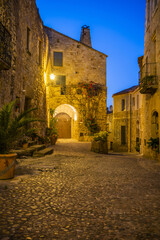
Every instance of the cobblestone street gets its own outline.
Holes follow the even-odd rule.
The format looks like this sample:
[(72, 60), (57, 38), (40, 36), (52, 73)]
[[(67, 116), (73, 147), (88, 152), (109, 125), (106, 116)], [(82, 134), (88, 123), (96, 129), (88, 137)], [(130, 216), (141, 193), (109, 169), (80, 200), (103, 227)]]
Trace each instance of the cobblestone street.
[(128, 154), (112, 154), (106, 155), (90, 152), (90, 143), (82, 143), (71, 140), (59, 140), (54, 149), (54, 154), (41, 158), (34, 158), (19, 159), (17, 165), (15, 179), (4, 181), (0, 180), (0, 239), (5, 240), (35, 240), (44, 239), (48, 240), (59, 239), (95, 239), (100, 240), (104, 239), (117, 240), (123, 239), (130, 240), (135, 239), (156, 240), (160, 239), (160, 165), (157, 161), (145, 159), (138, 155)]

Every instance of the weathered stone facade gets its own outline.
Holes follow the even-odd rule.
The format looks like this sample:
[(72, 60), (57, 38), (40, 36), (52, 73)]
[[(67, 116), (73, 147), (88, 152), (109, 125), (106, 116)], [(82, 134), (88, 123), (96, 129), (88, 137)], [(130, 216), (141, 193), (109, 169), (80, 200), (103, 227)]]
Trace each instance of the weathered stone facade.
[[(94, 114), (102, 131), (106, 129), (106, 58), (108, 56), (93, 49), (91, 45), (90, 30), (88, 26), (82, 26), (81, 41), (77, 41), (43, 25), (43, 23), (39, 15), (35, 0), (10, 0), (12, 1), (1, 0), (0, 5), (0, 21), (1, 25), (0, 32), (1, 33), (0, 52), (0, 107), (4, 104), (16, 99), (18, 103), (15, 109), (18, 112), (33, 107), (38, 107), (37, 116), (49, 121), (49, 109), (53, 108), (59, 124), (64, 120), (70, 127), (68, 136), (83, 140), (89, 140), (88, 133), (83, 121), (81, 103), (79, 100), (83, 97), (77, 91), (80, 82), (92, 83), (103, 86), (100, 94), (93, 96), (94, 101), (92, 103), (87, 100), (85, 104), (90, 109), (94, 109), (97, 105), (97, 110)], [(36, 126), (43, 135), (48, 121), (45, 123), (37, 123)], [(55, 81), (50, 81), (50, 74), (55, 74), (51, 77), (56, 77)], [(57, 79), (59, 82), (57, 85)], [(60, 126), (63, 128), (63, 124)]]
[[(55, 114), (58, 117), (59, 114), (65, 113), (70, 116), (71, 124), (71, 137), (81, 140), (89, 140), (88, 135), (90, 134), (84, 124), (84, 116), (82, 116), (82, 105), (83, 107), (82, 98), (82, 94), (80, 93), (79, 84), (84, 83), (88, 84), (92, 82), (96, 84), (100, 84), (102, 87), (102, 92), (96, 96), (93, 97), (98, 104), (96, 115), (97, 122), (101, 129), (102, 130), (106, 130), (106, 96), (107, 98), (106, 89), (106, 55), (102, 53), (95, 50), (89, 46), (81, 42), (75, 40), (45, 26), (45, 30), (48, 36), (49, 40), (50, 50), (49, 61), (46, 73), (47, 85), (47, 100), (48, 108), (51, 108), (55, 109)], [(60, 58), (60, 62), (56, 64), (56, 53)], [(92, 101), (88, 102), (90, 100), (86, 98), (86, 105), (93, 104)], [(55, 79), (50, 80), (50, 74), (54, 74)], [(87, 32), (89, 35), (89, 30), (87, 27)], [(86, 115), (90, 113), (87, 111)]]
[[(43, 29), (43, 23), (40, 17), (35, 1), (31, 0), (26, 0), (22, 1), (18, 0), (12, 0), (10, 1), (2, 0), (0, 7), (0, 21), (4, 28), (7, 29), (11, 36), (10, 53), (12, 58), (11, 63), (11, 67), (5, 71), (1, 65), (0, 74), (0, 107), (4, 104), (9, 102), (17, 98), (19, 102), (15, 110), (19, 112), (25, 109), (33, 107), (38, 107), (37, 116), (46, 121), (46, 91), (44, 79), (44, 64), (43, 57), (45, 49), (44, 44), (45, 43), (44, 39), (47, 38)], [(36, 125), (39, 130), (39, 132), (43, 133), (43, 130), (47, 123), (37, 123)], [(2, 42), (4, 43), (8, 39), (4, 39), (4, 34), (1, 30), (1, 43), (0, 45), (2, 55), (2, 49), (3, 49)], [(3, 55), (0, 56), (0, 61), (2, 61)]]
[(141, 112), (142, 104), (141, 95), (139, 91), (139, 86), (135, 86), (128, 89), (126, 89), (113, 95), (113, 120), (112, 124), (113, 124), (112, 128), (113, 130), (112, 134), (113, 140), (113, 151), (134, 152), (139, 149), (140, 152), (141, 136), (141, 132), (140, 128), (141, 124)]
[(140, 74), (140, 92), (142, 93), (143, 97), (142, 101), (143, 105), (142, 112), (142, 152), (145, 156), (152, 157), (158, 157), (160, 160), (160, 155), (150, 148), (149, 149), (147, 143), (150, 138), (160, 138), (160, 133), (159, 129), (160, 123), (160, 116), (159, 118), (160, 112), (160, 1), (154, 0), (146, 0), (146, 8), (145, 31), (145, 49), (143, 57), (139, 58)]

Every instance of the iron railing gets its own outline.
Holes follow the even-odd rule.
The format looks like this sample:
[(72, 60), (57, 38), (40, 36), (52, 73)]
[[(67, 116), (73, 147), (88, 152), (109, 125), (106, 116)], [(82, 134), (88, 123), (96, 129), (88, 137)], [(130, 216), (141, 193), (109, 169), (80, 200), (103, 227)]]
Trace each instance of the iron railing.
[(11, 67), (11, 35), (8, 31), (3, 25), (0, 21), (0, 69), (7, 70)]
[(143, 93), (153, 93), (158, 88), (158, 84), (157, 67), (157, 63), (148, 63), (144, 64), (140, 72), (139, 73), (139, 80), (140, 92)]

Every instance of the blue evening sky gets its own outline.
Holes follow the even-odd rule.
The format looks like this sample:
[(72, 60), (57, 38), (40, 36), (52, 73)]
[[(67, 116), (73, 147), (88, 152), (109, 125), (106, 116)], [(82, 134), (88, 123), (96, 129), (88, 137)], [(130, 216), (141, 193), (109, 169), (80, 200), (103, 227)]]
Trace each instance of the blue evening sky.
[(106, 0), (83, 0), (79, 1), (75, 0), (63, 0), (59, 1), (51, 0), (36, 0), (37, 5), (42, 19), (45, 25), (50, 27), (66, 35), (79, 41), (80, 37), (81, 28), (84, 24), (90, 26), (91, 31), (92, 47), (97, 50), (102, 52), (108, 55), (107, 62), (107, 85), (108, 89), (107, 98), (107, 106), (112, 105), (112, 95), (117, 92), (138, 84), (138, 72), (139, 70), (137, 61), (138, 57), (143, 55), (144, 49), (144, 37), (145, 15), (145, 0), (112, 0), (114, 1)]

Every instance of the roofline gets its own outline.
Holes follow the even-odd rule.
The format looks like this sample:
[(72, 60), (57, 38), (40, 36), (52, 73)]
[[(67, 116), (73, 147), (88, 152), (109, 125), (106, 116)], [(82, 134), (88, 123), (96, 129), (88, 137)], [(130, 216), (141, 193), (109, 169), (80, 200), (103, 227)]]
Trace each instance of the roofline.
[[(134, 85), (136, 86), (131, 86), (133, 87), (129, 88), (123, 90), (112, 95), (112, 97), (119, 95), (123, 95), (128, 94), (128, 93), (137, 91), (139, 89), (139, 85)], [(127, 91), (129, 92), (123, 92), (128, 89), (131, 89), (131, 90)], [(135, 89), (133, 89), (133, 91), (131, 88), (135, 87)]]
[(76, 42), (85, 46), (85, 47), (89, 47), (88, 48), (97, 52), (104, 55), (104, 56), (108, 57), (108, 55), (101, 52), (83, 43), (70, 37), (55, 30), (49, 27), (44, 25), (44, 28), (47, 28), (51, 30), (51, 31), (55, 31), (54, 32), (59, 34), (72, 40)]

